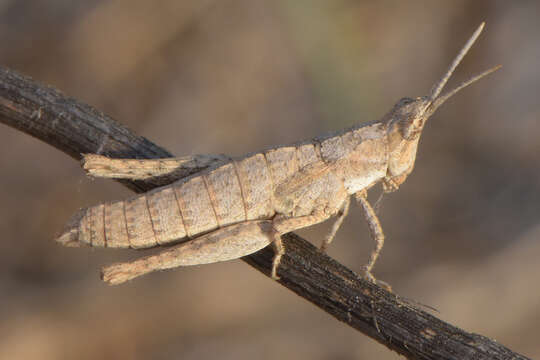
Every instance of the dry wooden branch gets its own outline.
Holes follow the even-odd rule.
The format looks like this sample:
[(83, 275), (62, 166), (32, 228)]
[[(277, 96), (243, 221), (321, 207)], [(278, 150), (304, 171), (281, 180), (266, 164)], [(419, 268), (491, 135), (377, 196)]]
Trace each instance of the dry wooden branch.
[[(527, 359), (486, 337), (466, 332), (440, 320), (381, 288), (361, 278), (353, 272), (321, 252), (305, 240), (292, 233), (284, 237), (285, 252), (280, 267), (280, 283), (333, 316), (404, 356), (413, 359)], [(97, 153), (118, 158), (163, 158), (172, 156), (169, 152), (132, 132), (106, 115), (85, 104), (66, 97), (53, 88), (40, 85), (28, 78), (4, 68), (0, 68), (0, 121), (39, 139), (80, 160), (80, 153)], [(242, 259), (269, 277), (272, 264), (273, 250), (266, 248), (252, 255)], [(138, 192), (142, 192), (172, 182), (175, 178), (131, 181), (121, 180), (123, 184)], [(190, 174), (175, 174), (181, 178)], [(193, 167), (193, 172), (201, 170)]]

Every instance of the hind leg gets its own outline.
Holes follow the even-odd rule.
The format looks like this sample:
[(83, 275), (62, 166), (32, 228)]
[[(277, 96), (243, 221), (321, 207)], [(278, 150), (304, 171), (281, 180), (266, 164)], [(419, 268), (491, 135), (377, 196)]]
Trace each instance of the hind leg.
[(131, 262), (114, 264), (102, 269), (102, 279), (108, 283), (114, 285), (122, 283), (153, 271), (169, 269), (177, 267), (211, 263), (235, 259), (251, 254), (276, 241), (276, 233), (272, 225), (272, 221), (264, 220), (257, 221), (247, 221), (222, 228), (180, 244), (167, 248), (157, 254), (144, 257)]
[(328, 215), (320, 208), (318, 208), (310, 215), (289, 218), (281, 216), (276, 216), (273, 221), (272, 224), (274, 231), (275, 231), (273, 235), (274, 239), (273, 243), (275, 254), (272, 267), (272, 279), (278, 280), (277, 272), (282, 256), (285, 252), (285, 250), (282, 244), (281, 235), (295, 230), (313, 225), (321, 222), (327, 219)]
[(280, 279), (278, 275), (277, 274), (277, 270), (281, 261), (281, 259), (285, 251), (280, 234), (276, 232), (274, 232), (273, 237), (274, 235), (274, 239), (272, 243), (274, 250), (274, 256), (272, 264), (271, 276), (273, 280), (278, 280)]

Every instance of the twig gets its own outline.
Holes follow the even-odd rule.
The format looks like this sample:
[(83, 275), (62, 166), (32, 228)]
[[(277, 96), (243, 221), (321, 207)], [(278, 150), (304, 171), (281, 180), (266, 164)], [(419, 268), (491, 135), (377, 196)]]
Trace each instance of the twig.
[[(305, 240), (292, 233), (283, 237), (286, 251), (279, 268), (280, 283), (333, 316), (399, 353), (411, 359), (527, 359), (507, 348), (483, 336), (466, 332), (447, 323), (405, 302), (397, 296), (364, 280), (353, 272), (321, 252)], [(118, 158), (158, 158), (173, 157), (169, 152), (132, 132), (106, 115), (85, 104), (66, 97), (53, 88), (41, 85), (15, 72), (0, 67), (0, 121), (35, 137), (80, 160), (80, 153), (95, 153)], [(272, 249), (266, 248), (242, 259), (269, 277), (273, 254)], [(121, 180), (123, 184), (138, 192), (146, 191), (175, 179), (169, 179), (157, 183), (146, 180), (131, 181)], [(194, 167), (193, 172), (202, 170)]]

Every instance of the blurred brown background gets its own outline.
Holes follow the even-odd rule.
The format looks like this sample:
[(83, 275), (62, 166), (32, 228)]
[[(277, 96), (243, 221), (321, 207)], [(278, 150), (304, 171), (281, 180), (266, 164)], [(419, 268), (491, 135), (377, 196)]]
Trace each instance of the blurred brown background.
[[(481, 21), (487, 21), (486, 29), (453, 78), (451, 86), (500, 62), (504, 69), (471, 87), (443, 106), (426, 126), (414, 171), (398, 193), (385, 196), (379, 214), (388, 239), (374, 274), (393, 285), (395, 292), (439, 309), (441, 318), (468, 330), (486, 335), (527, 356), (540, 358), (540, 263), (540, 126), (538, 96), (540, 88), (540, 1), (271, 1), (249, 0), (159, 1), (26, 1), (4, 0), (0, 2), (0, 64), (19, 71), (98, 108), (176, 154), (223, 153), (238, 155), (276, 144), (284, 144), (380, 117), (401, 97), (425, 95)], [(394, 359), (399, 356), (352, 330), (239, 261), (181, 269), (151, 275), (119, 287), (105, 286), (97, 276), (102, 265), (139, 256), (140, 252), (61, 248), (51, 240), (77, 208), (130, 195), (126, 189), (110, 181), (87, 179), (75, 161), (47, 145), (7, 127), (0, 126), (0, 230), (0, 358), (159, 359), (350, 359)], [(356, 205), (329, 251), (332, 256), (358, 272), (374, 247)], [(300, 232), (318, 244), (330, 226), (325, 224)]]

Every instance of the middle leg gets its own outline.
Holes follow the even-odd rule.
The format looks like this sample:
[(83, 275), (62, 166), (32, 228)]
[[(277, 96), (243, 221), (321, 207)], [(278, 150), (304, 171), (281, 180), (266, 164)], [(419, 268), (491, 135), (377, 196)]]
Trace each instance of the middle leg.
[(333, 240), (336, 234), (343, 222), (345, 218), (348, 214), (350, 205), (350, 197), (348, 196), (339, 212), (330, 232), (323, 241), (320, 247), (321, 251), (325, 251), (328, 246)]

